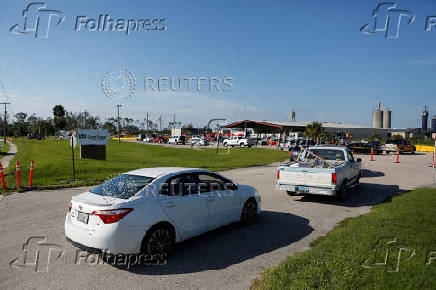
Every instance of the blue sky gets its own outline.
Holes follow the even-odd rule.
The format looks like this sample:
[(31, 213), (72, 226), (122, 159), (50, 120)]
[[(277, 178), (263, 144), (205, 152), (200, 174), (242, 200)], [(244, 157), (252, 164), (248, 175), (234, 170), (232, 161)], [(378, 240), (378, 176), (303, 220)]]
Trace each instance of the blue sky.
[[(0, 33), (1, 45), (0, 68), (11, 105), (11, 114), (21, 111), (49, 116), (54, 104), (62, 104), (70, 111), (88, 110), (104, 118), (112, 116), (116, 113), (115, 103), (102, 94), (101, 81), (104, 73), (112, 67), (122, 66), (135, 74), (137, 79), (137, 90), (134, 96), (123, 104), (121, 115), (143, 120), (145, 112), (151, 112), (151, 117), (155, 122), (161, 114), (175, 114), (178, 121), (204, 126), (210, 118), (224, 117), (231, 121), (248, 119), (287, 120), (290, 109), (295, 110), (297, 121), (324, 121), (371, 125), (371, 110), (375, 108), (378, 99), (393, 111), (393, 127), (420, 127), (420, 111), (425, 104), (430, 105), (431, 114), (436, 114), (436, 29), (425, 31), (426, 16), (436, 15), (436, 2), (431, 0), (397, 1), (397, 8), (412, 11), (416, 17), (413, 23), (401, 26), (398, 39), (386, 39), (383, 34), (369, 35), (360, 33), (360, 27), (371, 21), (372, 12), (381, 1), (322, 1), (175, 1), (84, 1), (46, 1), (47, 8), (63, 11), (65, 22), (50, 28), (48, 39), (37, 39), (32, 35), (19, 35), (9, 32), (10, 27), (22, 21), (22, 11), (31, 1), (1, 0)], [(81, 15), (96, 19), (101, 14), (109, 14), (113, 19), (166, 18), (166, 31), (136, 31), (127, 36), (122, 32), (74, 31), (76, 17)], [(232, 77), (233, 91), (210, 91), (152, 92), (144, 91), (144, 77)], [(0, 91), (0, 100), (5, 98)]]

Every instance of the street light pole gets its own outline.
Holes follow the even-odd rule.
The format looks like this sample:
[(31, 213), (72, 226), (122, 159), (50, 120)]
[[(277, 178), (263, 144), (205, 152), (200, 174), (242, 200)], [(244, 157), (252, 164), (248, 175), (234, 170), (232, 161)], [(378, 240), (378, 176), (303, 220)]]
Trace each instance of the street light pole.
[(117, 105), (118, 115), (117, 119), (118, 121), (118, 140), (120, 144), (121, 125), (120, 124), (120, 107), (123, 105)]
[(149, 114), (147, 111), (146, 116), (146, 135), (148, 138), (149, 124)]
[(7, 102), (2, 102), (4, 103), (0, 103), (0, 104), (4, 105), (5, 109), (4, 114), (4, 137), (3, 141), (5, 145), (6, 143), (6, 134), (7, 118), (7, 111), (6, 106), (11, 103)]

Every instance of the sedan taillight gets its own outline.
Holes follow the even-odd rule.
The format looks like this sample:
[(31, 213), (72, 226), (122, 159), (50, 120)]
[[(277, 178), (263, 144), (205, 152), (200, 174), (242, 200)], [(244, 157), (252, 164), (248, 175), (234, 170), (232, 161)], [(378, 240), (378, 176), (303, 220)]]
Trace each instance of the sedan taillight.
[(93, 212), (93, 214), (99, 216), (103, 223), (108, 224), (116, 222), (123, 218), (125, 216), (133, 210), (132, 208), (119, 208), (121, 209), (103, 210), (98, 210)]

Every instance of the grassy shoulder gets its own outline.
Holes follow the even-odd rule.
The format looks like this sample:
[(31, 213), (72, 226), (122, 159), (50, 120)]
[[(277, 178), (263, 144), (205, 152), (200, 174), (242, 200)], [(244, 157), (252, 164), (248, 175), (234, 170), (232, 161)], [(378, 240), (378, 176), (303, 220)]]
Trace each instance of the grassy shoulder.
[(395, 198), (390, 202), (375, 206), (370, 214), (346, 220), (325, 236), (319, 238), (312, 245), (312, 249), (287, 258), (277, 266), (270, 268), (262, 274), (261, 278), (253, 283), (253, 289), (284, 289), (330, 288), (349, 289), (365, 288), (374, 289), (434, 289), (436, 282), (436, 188), (420, 188)]
[(288, 153), (283, 151), (253, 148), (235, 148), (230, 150), (222, 149), (216, 155), (216, 149), (169, 148), (169, 147), (124, 142), (118, 143), (111, 140), (107, 147), (107, 161), (80, 159), (79, 146), (75, 149), (76, 182), (73, 182), (71, 149), (67, 140), (35, 140), (17, 139), (13, 142), (18, 146), (18, 154), (8, 167), (6, 179), (8, 188), (12, 190), (16, 189), (15, 160), (19, 160), (21, 164), (21, 175), (22, 185), (27, 185), (31, 160), (35, 161), (34, 179), (33, 184), (42, 189), (91, 185), (98, 183), (108, 178), (123, 172), (135, 169), (147, 167), (173, 166), (178, 167), (196, 167), (216, 171), (267, 164), (287, 159)]
[(9, 152), (10, 148), (10, 146), (7, 142), (6, 144), (2, 143), (1, 143), (1, 148), (0, 155), (4, 155)]

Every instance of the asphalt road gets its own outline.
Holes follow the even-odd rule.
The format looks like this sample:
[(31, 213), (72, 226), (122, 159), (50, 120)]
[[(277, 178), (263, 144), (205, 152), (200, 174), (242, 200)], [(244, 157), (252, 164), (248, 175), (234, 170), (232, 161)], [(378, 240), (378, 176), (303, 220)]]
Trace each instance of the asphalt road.
[[(8, 196), (0, 200), (0, 289), (18, 288), (22, 289), (99, 288), (113, 289), (126, 288), (157, 288), (234, 289), (249, 288), (251, 280), (255, 278), (267, 267), (278, 263), (286, 257), (296, 252), (308, 249), (311, 241), (325, 234), (341, 221), (346, 218), (368, 213), (372, 205), (382, 202), (388, 197), (414, 188), (418, 186), (431, 184), (431, 155), (401, 155), (400, 164), (394, 164), (395, 156), (376, 156), (374, 162), (368, 162), (369, 156), (363, 156), (365, 170), (360, 190), (351, 193), (347, 200), (340, 202), (324, 197), (289, 197), (283, 192), (275, 191), (276, 165), (263, 166), (227, 171), (223, 173), (238, 182), (256, 186), (263, 199), (263, 212), (260, 220), (257, 224), (247, 227), (235, 225), (228, 226), (189, 240), (177, 245), (167, 264), (159, 266), (139, 266), (128, 269), (113, 266), (88, 263), (75, 264), (77, 249), (65, 240), (63, 229), (64, 218), (71, 196), (83, 192), (85, 188), (19, 193)], [(40, 247), (38, 265), (33, 265), (36, 250), (30, 246), (26, 257), (24, 257), (23, 245), (31, 237), (40, 237), (53, 247), (59, 247), (59, 252), (54, 251), (49, 259), (47, 257), (46, 247)], [(58, 258), (58, 254), (63, 251), (64, 255)]]

